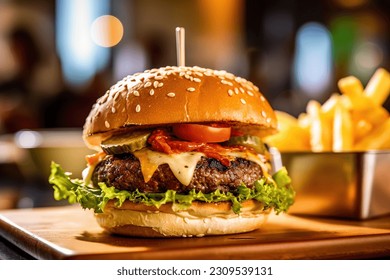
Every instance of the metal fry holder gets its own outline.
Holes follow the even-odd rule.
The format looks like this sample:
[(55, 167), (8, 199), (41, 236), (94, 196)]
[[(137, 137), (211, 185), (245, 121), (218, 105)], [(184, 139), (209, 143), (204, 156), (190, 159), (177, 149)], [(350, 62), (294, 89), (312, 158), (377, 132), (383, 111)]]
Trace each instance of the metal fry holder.
[(342, 152), (338, 153), (328, 152), (317, 153), (307, 152), (301, 152), (297, 153), (289, 152), (281, 154), (283, 163), (286, 167), (292, 180), (293, 187), (296, 191), (296, 200), (294, 205), (290, 208), (289, 213), (294, 214), (298, 214), (344, 218), (363, 220), (383, 215), (390, 214), (390, 151), (370, 151), (366, 152)]

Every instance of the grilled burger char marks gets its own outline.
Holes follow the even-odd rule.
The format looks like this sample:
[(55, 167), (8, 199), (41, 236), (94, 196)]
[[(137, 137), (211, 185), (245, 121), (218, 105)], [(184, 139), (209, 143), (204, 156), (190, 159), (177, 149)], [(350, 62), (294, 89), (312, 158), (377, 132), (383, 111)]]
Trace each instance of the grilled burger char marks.
[(168, 190), (174, 190), (180, 193), (187, 193), (193, 189), (207, 193), (213, 192), (218, 189), (225, 192), (229, 191), (232, 192), (243, 183), (248, 187), (251, 188), (254, 182), (260, 178), (263, 174), (260, 166), (254, 162), (241, 158), (237, 158), (231, 162), (230, 166), (224, 166), (217, 159), (202, 157), (197, 164), (192, 180), (188, 186), (181, 184), (172, 172), (167, 164), (160, 165), (149, 181), (145, 183), (140, 167), (140, 161), (133, 155), (128, 153), (119, 155), (109, 155), (97, 165), (92, 176), (92, 182), (96, 187), (98, 182), (104, 182), (109, 186), (113, 186), (118, 189), (133, 191), (137, 189), (142, 192), (164, 192)]

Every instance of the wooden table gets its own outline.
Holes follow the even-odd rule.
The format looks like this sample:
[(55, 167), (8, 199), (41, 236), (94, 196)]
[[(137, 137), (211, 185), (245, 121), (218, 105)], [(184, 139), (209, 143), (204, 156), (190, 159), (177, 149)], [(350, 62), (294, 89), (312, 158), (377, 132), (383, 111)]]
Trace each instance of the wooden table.
[(383, 217), (367, 221), (357, 221), (322, 219), (310, 217), (302, 217), (287, 215), (271, 215), (265, 227), (254, 232), (234, 235), (193, 238), (150, 239), (138, 238), (131, 238), (109, 235), (98, 226), (91, 212), (82, 210), (77, 206), (60, 206), (62, 207), (9, 210), (0, 211), (0, 236), (13, 247), (37, 259), (216, 259), (347, 259), (390, 258), (390, 216)]

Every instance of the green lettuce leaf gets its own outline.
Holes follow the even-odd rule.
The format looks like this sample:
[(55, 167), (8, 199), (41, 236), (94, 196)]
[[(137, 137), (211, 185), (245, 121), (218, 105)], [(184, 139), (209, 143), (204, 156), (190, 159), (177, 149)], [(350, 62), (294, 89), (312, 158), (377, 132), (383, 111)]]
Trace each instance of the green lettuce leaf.
[(211, 203), (225, 201), (230, 201), (232, 205), (232, 209), (235, 213), (239, 213), (241, 208), (241, 203), (250, 199), (256, 199), (264, 205), (264, 209), (272, 208), (277, 213), (286, 212), (290, 206), (294, 203), (295, 192), (291, 186), (291, 179), (288, 177), (287, 170), (283, 168), (273, 175), (273, 181), (264, 179), (256, 181), (252, 189), (242, 185), (237, 188), (236, 192), (222, 192), (219, 190), (206, 194), (193, 190), (186, 194), (179, 194), (173, 190), (169, 190), (163, 193), (143, 193), (137, 190), (133, 191), (120, 190), (108, 186), (104, 183), (99, 183), (99, 189), (85, 184), (81, 179), (71, 179), (63, 170), (58, 163), (52, 162), (51, 167), (51, 173), (49, 177), (49, 183), (53, 186), (54, 192), (54, 198), (57, 200), (68, 200), (69, 204), (78, 203), (85, 209), (92, 209), (97, 213), (101, 213), (109, 200), (115, 200), (118, 207), (122, 205), (126, 200), (137, 203), (142, 203), (149, 206), (154, 206), (158, 208), (162, 205), (168, 203), (173, 203), (173, 207), (178, 210), (183, 210), (189, 207), (193, 201), (198, 201)]

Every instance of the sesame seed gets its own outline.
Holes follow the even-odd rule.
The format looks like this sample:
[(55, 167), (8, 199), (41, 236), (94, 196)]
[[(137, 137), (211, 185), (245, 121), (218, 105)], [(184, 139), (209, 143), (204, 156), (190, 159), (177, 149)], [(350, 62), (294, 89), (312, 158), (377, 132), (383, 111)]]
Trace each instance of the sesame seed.
[(246, 101), (242, 98), (240, 99), (241, 103), (245, 105), (246, 103)]
[(245, 93), (245, 90), (241, 87), (238, 89), (242, 92), (240, 93)]
[(227, 72), (224, 70), (215, 70), (213, 71), (216, 76), (222, 76), (226, 74)]
[(237, 95), (239, 93), (239, 89), (238, 88), (234, 88), (234, 91)]
[(112, 107), (111, 109), (112, 113), (115, 113), (116, 111), (115, 107)]
[(227, 78), (233, 80), (235, 76), (234, 75), (230, 73), (226, 73), (225, 76)]
[(233, 96), (234, 93), (232, 89), (229, 89), (228, 91), (228, 95), (231, 96)]
[(148, 83), (147, 81), (144, 85), (144, 88), (149, 87), (153, 84), (152, 83), (148, 81)]
[(195, 90), (195, 88), (191, 87), (187, 88), (187, 91), (192, 92), (196, 91)]
[(110, 127), (110, 125), (108, 121), (105, 121), (105, 127), (108, 128)]
[(190, 76), (187, 74), (186, 74), (183, 76), (187, 79), (190, 79)]
[(263, 117), (266, 117), (267, 115), (265, 111), (262, 111), (261, 114)]
[(133, 92), (134, 96), (140, 96), (139, 91), (136, 90)]
[(157, 88), (159, 83), (158, 81), (154, 81), (153, 84), (154, 88)]
[(271, 121), (271, 118), (267, 118), (266, 121), (267, 123), (271, 123), (272, 119)]
[(119, 98), (121, 94), (119, 93), (121, 92), (117, 92), (114, 97), (114, 99), (113, 97), (114, 101), (118, 101)]
[(118, 86), (117, 91), (120, 92), (124, 90), (125, 89), (125, 85), (122, 85), (122, 84)]
[(195, 82), (199, 82), (197, 83), (201, 82), (201, 79), (194, 77), (196, 78), (193, 78), (194, 83)]
[(265, 101), (265, 97), (261, 95), (260, 97), (261, 101)]
[(106, 102), (109, 96), (109, 93), (105, 94), (101, 99), (101, 102), (104, 103)]
[(160, 88), (163, 86), (163, 82), (160, 82), (158, 85), (159, 89)]
[(175, 93), (171, 92), (166, 95), (169, 97), (175, 97)]
[(135, 109), (135, 110), (138, 114), (139, 111), (140, 113), (141, 107), (138, 103)]
[(229, 82), (231, 81), (221, 80), (221, 83), (226, 85), (233, 86), (233, 83)]
[(248, 95), (253, 96), (255, 95), (250, 91), (247, 91)]
[(256, 91), (255, 87), (253, 85), (250, 85), (246, 87), (251, 90)]
[(149, 93), (152, 97), (154, 94), (154, 89), (151, 89)]
[(161, 76), (155, 76), (154, 79), (157, 80), (161, 80), (165, 77)]
[(203, 73), (199, 72), (195, 72), (195, 74), (201, 77), (203, 76)]
[(186, 72), (180, 72), (179, 75), (181, 77), (187, 74), (184, 73)]

